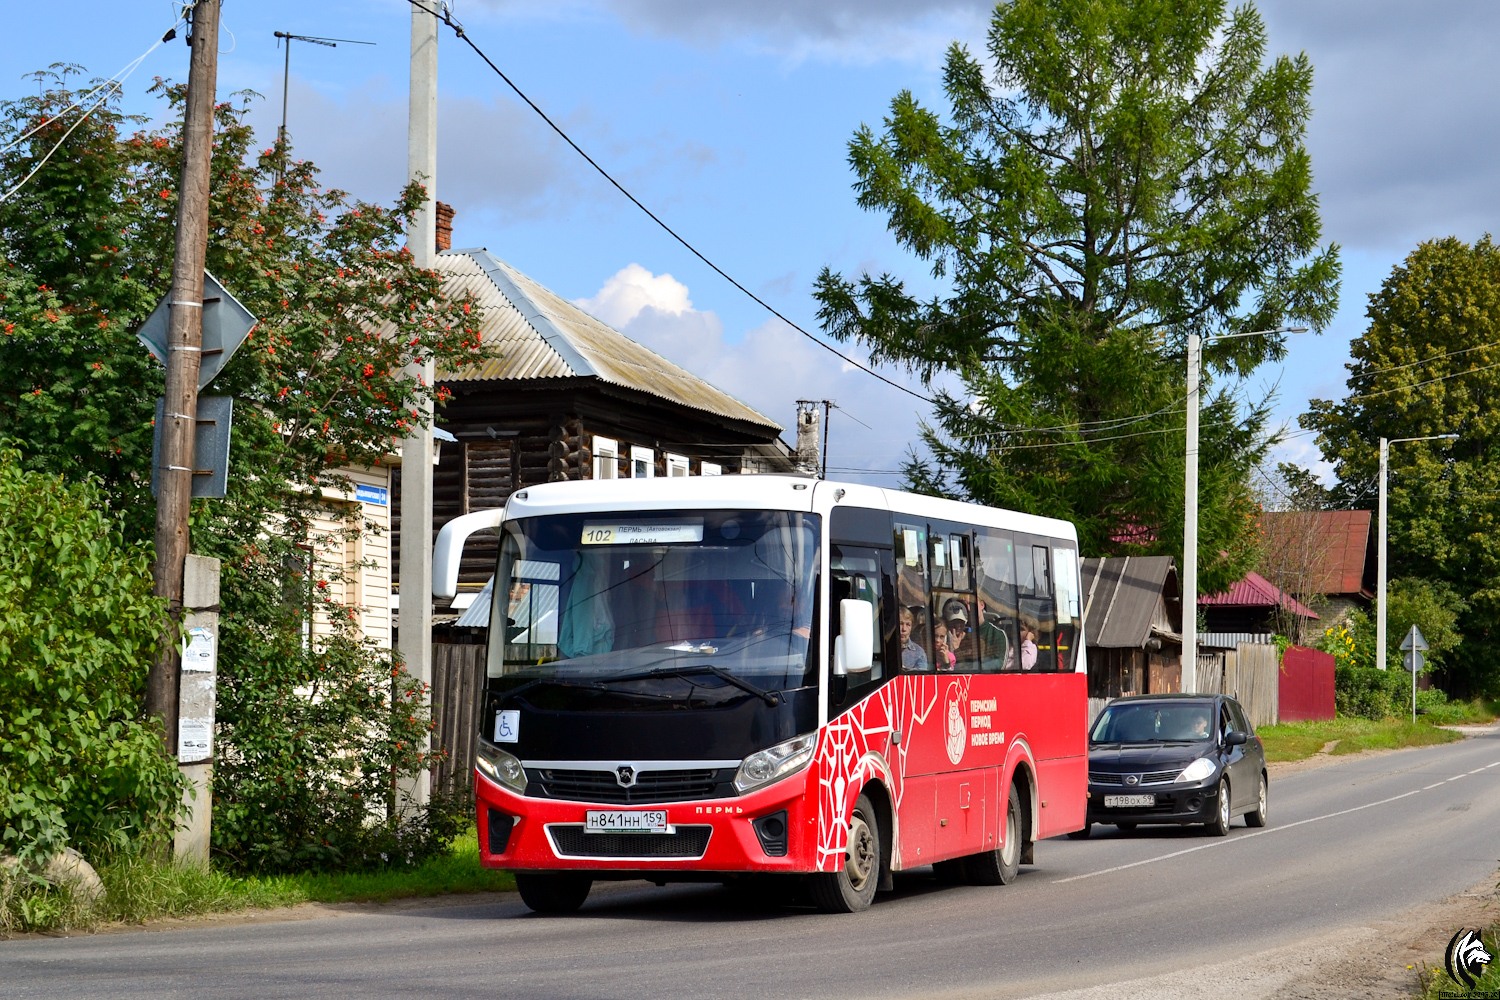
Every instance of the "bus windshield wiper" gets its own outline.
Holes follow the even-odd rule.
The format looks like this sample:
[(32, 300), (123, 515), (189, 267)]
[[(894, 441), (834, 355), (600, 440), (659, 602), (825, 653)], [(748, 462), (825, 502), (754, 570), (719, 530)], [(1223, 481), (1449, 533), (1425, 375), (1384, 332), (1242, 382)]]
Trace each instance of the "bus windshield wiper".
[[(505, 693), (506, 698), (517, 697), (536, 687), (547, 686), (603, 692), (608, 690), (608, 685), (622, 678), (614, 677), (602, 678), (575, 679), (567, 678), (540, 678), (529, 681)], [(647, 692), (636, 692), (637, 697), (666, 701), (671, 697)]]
[(779, 692), (764, 690), (735, 675), (721, 667), (706, 664), (692, 667), (671, 666), (655, 668), (647, 671), (609, 678), (610, 681), (624, 681), (663, 677), (678, 677), (690, 680), (693, 675), (707, 673), (717, 677), (745, 692), (760, 698), (773, 707), (779, 704), (781, 700)]
[(561, 687), (589, 689), (599, 687), (597, 681), (591, 680), (577, 680), (555, 677), (533, 678), (503, 693), (505, 697), (513, 697), (531, 689), (545, 685)]

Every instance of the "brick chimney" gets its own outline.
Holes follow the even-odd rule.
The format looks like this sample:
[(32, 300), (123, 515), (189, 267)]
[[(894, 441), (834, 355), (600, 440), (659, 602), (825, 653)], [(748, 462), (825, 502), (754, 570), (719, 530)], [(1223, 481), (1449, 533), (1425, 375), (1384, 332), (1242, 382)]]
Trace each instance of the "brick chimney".
[(455, 212), (451, 205), (437, 200), (435, 206), (435, 250), (440, 253), (451, 249), (452, 243), (452, 222)]

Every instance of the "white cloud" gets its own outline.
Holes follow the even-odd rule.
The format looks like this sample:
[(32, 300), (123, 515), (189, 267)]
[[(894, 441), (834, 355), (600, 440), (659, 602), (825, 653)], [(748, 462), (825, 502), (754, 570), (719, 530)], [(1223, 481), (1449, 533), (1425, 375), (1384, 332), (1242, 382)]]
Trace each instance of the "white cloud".
[(770, 53), (793, 63), (808, 60), (840, 65), (869, 65), (884, 61), (933, 65), (955, 37), (982, 44), (994, 0), (793, 0), (643, 0), (553, 0), (541, 5), (532, 0), (478, 0), (479, 6), (509, 18), (594, 21), (612, 17), (634, 33), (674, 39), (701, 46), (737, 45), (751, 51)]
[[(827, 447), (830, 469), (863, 471), (831, 471), (829, 476), (890, 486), (899, 482), (894, 473), (912, 443), (916, 443), (918, 419), (929, 410), (926, 403), (882, 382), (775, 318), (746, 331), (736, 344), (727, 341), (722, 321), (714, 312), (694, 309), (689, 288), (668, 274), (657, 275), (637, 264), (629, 265), (607, 279), (596, 295), (575, 302), (631, 338), (786, 427), (783, 440), (795, 444), (795, 404), (800, 398), (834, 403), (828, 426)], [(842, 344), (839, 353), (855, 358), (859, 353)], [(881, 372), (894, 381), (903, 381), (896, 373)]]
[(593, 297), (575, 300), (576, 304), (604, 322), (620, 330), (647, 309), (677, 318), (693, 310), (688, 288), (669, 274), (656, 275), (638, 263), (631, 263), (607, 280), (599, 292)]

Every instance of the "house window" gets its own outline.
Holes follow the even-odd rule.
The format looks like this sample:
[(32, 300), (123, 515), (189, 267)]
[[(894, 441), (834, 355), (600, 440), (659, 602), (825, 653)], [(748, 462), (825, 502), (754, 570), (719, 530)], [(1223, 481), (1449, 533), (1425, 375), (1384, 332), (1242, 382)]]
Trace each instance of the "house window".
[(596, 436), (593, 439), (593, 479), (618, 479), (618, 445), (615, 440)]
[(665, 457), (668, 477), (689, 477), (689, 459), (685, 456), (668, 453)]
[(631, 446), (631, 478), (652, 478), (654, 474), (654, 453), (652, 449), (636, 446)]
[(722, 474), (722, 467), (717, 463), (705, 462), (700, 463), (700, 474), (703, 476), (718, 476)]

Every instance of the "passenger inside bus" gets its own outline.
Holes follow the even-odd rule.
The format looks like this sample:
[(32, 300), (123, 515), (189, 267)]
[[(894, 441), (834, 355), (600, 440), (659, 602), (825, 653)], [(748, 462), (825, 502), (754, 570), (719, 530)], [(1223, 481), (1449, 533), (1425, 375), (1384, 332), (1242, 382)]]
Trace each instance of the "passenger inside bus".
[(1036, 666), (1038, 651), (1036, 639), (1037, 635), (1036, 627), (1029, 620), (1023, 619), (1020, 625), (1020, 666), (1023, 671), (1033, 670)]
[(915, 621), (915, 617), (912, 608), (904, 606), (899, 610), (899, 631), (901, 662), (903, 669), (923, 672), (929, 669), (929, 664), (925, 653), (921, 647), (912, 637)]
[(959, 661), (967, 661), (972, 659), (972, 643), (965, 644), (970, 631), (970, 618), (967, 607), (959, 598), (950, 598), (942, 604), (942, 618), (946, 627), (947, 637), (947, 648), (954, 658), (955, 664)]
[(956, 663), (956, 657), (949, 647), (949, 635), (946, 623), (940, 620), (934, 623), (933, 634), (933, 646), (936, 669), (940, 671), (951, 671), (955, 669)]

